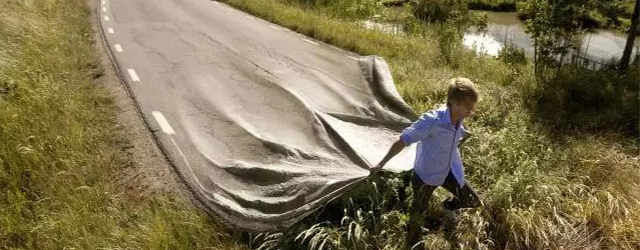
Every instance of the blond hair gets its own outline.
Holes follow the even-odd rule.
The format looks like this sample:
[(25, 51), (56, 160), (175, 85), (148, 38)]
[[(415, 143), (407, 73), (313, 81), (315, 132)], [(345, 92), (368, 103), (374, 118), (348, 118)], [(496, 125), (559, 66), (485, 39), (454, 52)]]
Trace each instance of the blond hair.
[(473, 82), (467, 78), (457, 77), (450, 80), (448, 88), (447, 97), (447, 106), (451, 106), (453, 102), (457, 103), (461, 101), (467, 100), (471, 100), (477, 102), (479, 96), (477, 91)]

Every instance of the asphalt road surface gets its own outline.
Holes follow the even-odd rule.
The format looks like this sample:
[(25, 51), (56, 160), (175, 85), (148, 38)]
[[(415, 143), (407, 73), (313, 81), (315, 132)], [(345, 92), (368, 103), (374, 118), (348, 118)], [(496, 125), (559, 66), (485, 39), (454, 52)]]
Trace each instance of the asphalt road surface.
[[(363, 57), (317, 41), (234, 9), (224, 4), (207, 0), (101, 0), (98, 10), (105, 44), (109, 46), (114, 63), (136, 102), (143, 117), (177, 172), (197, 198), (218, 218), (229, 226), (248, 231), (265, 231), (289, 226), (341, 194), (346, 190), (369, 175), (369, 168), (375, 165), (398, 136), (398, 132), (416, 116), (398, 95), (385, 62), (379, 58), (371, 56)], [(412, 168), (413, 155), (408, 148), (388, 164), (389, 169), (399, 171)]]

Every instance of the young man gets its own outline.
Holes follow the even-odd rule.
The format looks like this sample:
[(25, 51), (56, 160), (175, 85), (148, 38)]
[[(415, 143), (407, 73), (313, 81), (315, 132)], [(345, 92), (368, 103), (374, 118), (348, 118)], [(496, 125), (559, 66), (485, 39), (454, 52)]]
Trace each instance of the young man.
[(403, 148), (417, 142), (417, 146), (412, 183), (414, 195), (407, 231), (406, 246), (411, 247), (420, 240), (420, 231), (424, 221), (424, 215), (429, 200), (434, 190), (440, 185), (455, 196), (444, 201), (443, 205), (445, 213), (451, 221), (456, 223), (457, 209), (479, 207), (482, 203), (474, 190), (464, 179), (464, 172), (458, 146), (468, 138), (469, 134), (463, 127), (463, 119), (471, 115), (478, 100), (478, 94), (473, 83), (468, 78), (453, 78), (449, 84), (447, 99), (447, 105), (440, 108), (426, 112), (408, 128), (404, 129), (398, 141), (393, 144), (385, 157), (371, 172), (375, 174), (394, 156), (398, 154)]

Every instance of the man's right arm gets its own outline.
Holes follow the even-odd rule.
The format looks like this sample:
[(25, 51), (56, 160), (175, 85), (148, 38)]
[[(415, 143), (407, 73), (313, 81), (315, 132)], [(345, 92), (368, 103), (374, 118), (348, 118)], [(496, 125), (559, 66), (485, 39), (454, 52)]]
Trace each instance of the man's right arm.
[(388, 152), (378, 165), (374, 167), (374, 171), (378, 171), (383, 168), (384, 165), (392, 158), (403, 150), (406, 146), (402, 140), (398, 139), (391, 147)]
[(400, 152), (407, 146), (411, 145), (411, 144), (424, 139), (428, 134), (432, 126), (431, 126), (434, 120), (434, 114), (424, 114), (408, 128), (404, 129), (400, 137), (391, 147), (385, 156), (378, 165), (371, 169), (371, 175), (379, 172), (388, 161)]

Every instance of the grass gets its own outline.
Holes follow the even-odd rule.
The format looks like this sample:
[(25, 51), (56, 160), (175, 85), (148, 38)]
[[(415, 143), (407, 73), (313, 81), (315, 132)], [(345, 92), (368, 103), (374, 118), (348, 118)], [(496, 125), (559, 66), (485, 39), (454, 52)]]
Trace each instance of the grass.
[(94, 48), (93, 31), (89, 22), (90, 13), (84, 0), (0, 0), (0, 109), (0, 222), (0, 249), (61, 249), (65, 248), (92, 249), (100, 248), (125, 249), (244, 249), (235, 238), (224, 232), (207, 216), (182, 199), (166, 194), (158, 194), (140, 200), (113, 181), (113, 177), (128, 161), (124, 148), (128, 142), (115, 121), (117, 108), (111, 96), (104, 90), (95, 85), (93, 80), (102, 74), (99, 57)]
[[(448, 194), (439, 189), (430, 204), (431, 213), (423, 237), (423, 243), (435, 249), (640, 249), (640, 203), (635, 193), (639, 192), (640, 165), (638, 157), (637, 121), (630, 128), (608, 123), (604, 117), (624, 107), (588, 106), (582, 109), (570, 90), (556, 97), (550, 89), (561, 90), (563, 85), (537, 84), (533, 73), (532, 64), (515, 64), (477, 55), (460, 47), (455, 40), (441, 40), (448, 27), (422, 24), (420, 32), (400, 37), (361, 28), (347, 18), (339, 20), (322, 8), (316, 9), (277, 0), (254, 1), (246, 0), (224, 0), (224, 2), (270, 21), (362, 55), (375, 54), (384, 57), (390, 65), (397, 86), (404, 99), (417, 111), (424, 111), (435, 107), (445, 99), (445, 84), (452, 76), (467, 76), (476, 82), (482, 96), (475, 116), (465, 123), (475, 134), (461, 150), (466, 167), (467, 177), (484, 199), (485, 208), (463, 212), (461, 223), (455, 231), (446, 230), (439, 220), (441, 213), (437, 203)], [(370, 179), (347, 194), (286, 231), (254, 235), (254, 246), (263, 249), (399, 249), (404, 239), (404, 226), (407, 221), (407, 205), (412, 198), (410, 187), (405, 184), (406, 176), (386, 173), (382, 177)], [(631, 75), (611, 80), (601, 77), (608, 84), (629, 86), (616, 88), (633, 97), (636, 90), (629, 89), (638, 81), (637, 75)], [(564, 101), (551, 109), (539, 103), (545, 95)], [(571, 112), (560, 112), (557, 120), (545, 118), (543, 113), (570, 107)], [(582, 127), (583, 112), (590, 112), (595, 121)], [(629, 105), (628, 111), (636, 110), (628, 99), (620, 98), (613, 102)], [(586, 86), (587, 77), (568, 78), (573, 82)], [(572, 74), (588, 74), (576, 68)]]

